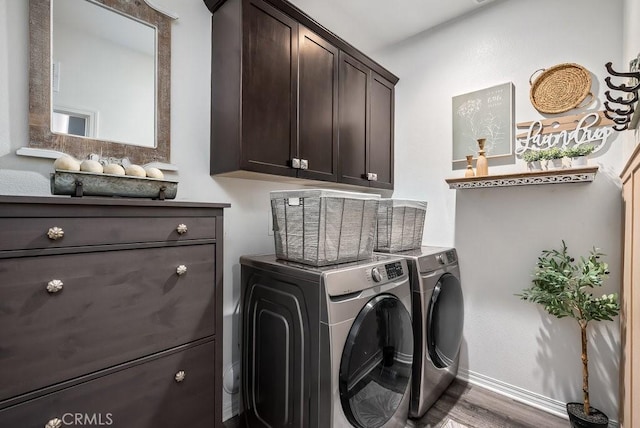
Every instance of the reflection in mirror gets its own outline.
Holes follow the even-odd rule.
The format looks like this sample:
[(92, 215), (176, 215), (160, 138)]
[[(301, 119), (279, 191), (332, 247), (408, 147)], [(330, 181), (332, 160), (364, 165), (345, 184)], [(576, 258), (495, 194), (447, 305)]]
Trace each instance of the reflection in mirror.
[[(52, 89), (52, 132), (59, 132), (148, 147), (155, 147), (155, 29), (147, 24), (88, 0), (52, 0), (52, 62), (53, 66)], [(56, 112), (70, 109), (89, 111), (101, 119), (92, 136), (86, 133), (86, 115), (65, 115), (67, 128), (58, 126), (61, 117)], [(82, 126), (82, 130), (73, 128), (73, 124)]]
[(51, 128), (53, 132), (88, 137), (93, 137), (95, 134), (92, 128), (95, 123), (90, 115), (86, 115), (79, 113), (64, 111), (55, 108), (52, 113), (52, 121)]
[(101, 0), (30, 0), (30, 75), (29, 148), (34, 149), (47, 149), (62, 152), (83, 160), (92, 154), (112, 158), (127, 158), (133, 163), (170, 162), (170, 61), (171, 17), (145, 1)]

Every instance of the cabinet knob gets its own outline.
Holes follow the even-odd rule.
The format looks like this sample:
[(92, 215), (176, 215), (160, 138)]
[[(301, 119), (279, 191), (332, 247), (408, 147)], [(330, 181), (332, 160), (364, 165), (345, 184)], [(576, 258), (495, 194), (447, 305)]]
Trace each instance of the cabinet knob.
[(309, 169), (308, 168), (309, 163), (308, 160), (305, 159), (301, 159), (300, 162), (300, 169), (305, 170)]
[(367, 174), (367, 180), (372, 181), (377, 181), (377, 174), (375, 173), (370, 172), (368, 173)]
[(46, 290), (51, 294), (57, 293), (61, 291), (63, 288), (63, 283), (62, 281), (57, 279), (53, 279), (47, 283)]
[(175, 374), (174, 378), (177, 383), (183, 382), (186, 376), (186, 375), (185, 371), (180, 370)]
[(62, 422), (61, 420), (57, 418), (53, 418), (46, 423), (45, 428), (61, 428), (62, 426)]
[(184, 265), (179, 265), (176, 269), (176, 273), (181, 276), (187, 272), (187, 267)]
[(49, 229), (47, 233), (48, 238), (52, 240), (56, 240), (60, 239), (64, 236), (64, 232), (62, 228), (56, 226), (49, 228)]
[(188, 230), (187, 225), (183, 224), (179, 224), (176, 229), (177, 233), (181, 235), (187, 233)]
[(299, 169), (301, 168), (301, 160), (297, 158), (292, 158), (291, 163), (292, 168)]

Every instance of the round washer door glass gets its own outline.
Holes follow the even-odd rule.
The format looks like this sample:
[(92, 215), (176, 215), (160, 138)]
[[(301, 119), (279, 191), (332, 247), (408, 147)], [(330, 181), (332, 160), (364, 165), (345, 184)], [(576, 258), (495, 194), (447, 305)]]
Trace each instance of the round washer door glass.
[(404, 394), (408, 392), (412, 365), (413, 337), (410, 314), (400, 300), (396, 296), (382, 294), (375, 297), (369, 301), (357, 316), (347, 338), (340, 365), (339, 382), (340, 396), (343, 410), (351, 424), (359, 428), (375, 428), (380, 427), (393, 417), (402, 401)]
[(456, 359), (461, 343), (464, 318), (463, 303), (463, 297), (460, 282), (454, 275), (446, 273), (439, 280), (435, 287), (429, 305), (427, 323), (427, 346), (429, 355), (434, 365), (439, 368), (449, 367)]

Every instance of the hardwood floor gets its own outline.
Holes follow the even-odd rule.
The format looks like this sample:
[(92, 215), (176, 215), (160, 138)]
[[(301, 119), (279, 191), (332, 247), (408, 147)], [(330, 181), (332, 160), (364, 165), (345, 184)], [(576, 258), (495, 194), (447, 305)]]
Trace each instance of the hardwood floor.
[(569, 426), (569, 421), (521, 403), (504, 396), (474, 385), (468, 384), (457, 379), (436, 403), (430, 408), (422, 419), (409, 421), (407, 428), (440, 428), (449, 419), (472, 428), (564, 428)]
[[(445, 426), (448, 421), (452, 421), (465, 425), (470, 428), (568, 428), (569, 421), (523, 404), (502, 395), (492, 392), (480, 387), (456, 380), (443, 395), (427, 412), (424, 417), (418, 420), (409, 420), (406, 428), (446, 428), (457, 424), (451, 423)], [(235, 417), (225, 422), (225, 428), (251, 428), (245, 427), (242, 417)]]

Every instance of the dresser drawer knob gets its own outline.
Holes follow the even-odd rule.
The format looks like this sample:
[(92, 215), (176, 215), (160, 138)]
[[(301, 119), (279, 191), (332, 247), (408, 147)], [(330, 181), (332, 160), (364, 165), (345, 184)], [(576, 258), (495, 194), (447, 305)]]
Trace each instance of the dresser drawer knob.
[(45, 428), (61, 428), (62, 426), (62, 422), (60, 419), (56, 418), (50, 420), (46, 423)]
[(49, 281), (46, 288), (48, 292), (52, 294), (57, 293), (62, 290), (63, 286), (63, 282), (61, 280), (55, 279), (50, 281)]
[(184, 265), (179, 265), (176, 270), (176, 272), (178, 275), (182, 275), (186, 273), (187, 271), (187, 267)]
[(185, 380), (186, 374), (185, 372), (181, 370), (176, 373), (174, 378), (176, 382), (180, 383), (181, 382)]
[(49, 229), (47, 233), (48, 238), (52, 240), (57, 240), (63, 238), (64, 234), (64, 232), (62, 228), (58, 227), (53, 227)]
[(187, 225), (183, 224), (179, 224), (176, 229), (177, 232), (181, 235), (187, 233), (188, 230)]

